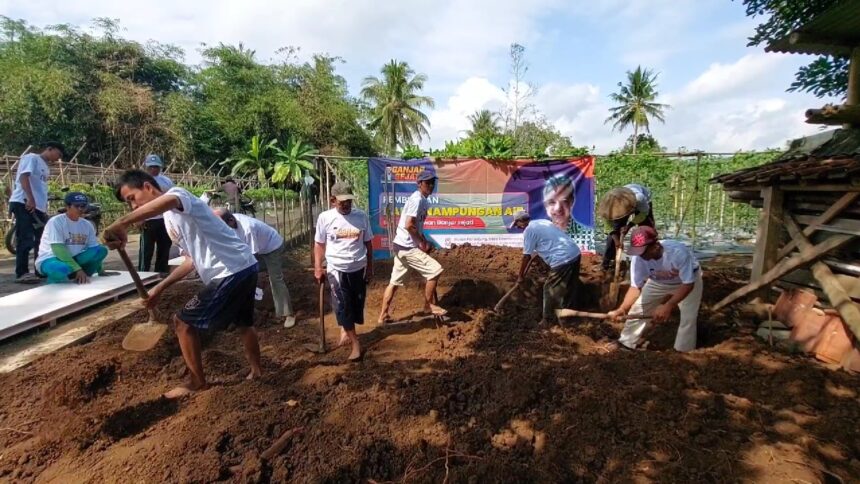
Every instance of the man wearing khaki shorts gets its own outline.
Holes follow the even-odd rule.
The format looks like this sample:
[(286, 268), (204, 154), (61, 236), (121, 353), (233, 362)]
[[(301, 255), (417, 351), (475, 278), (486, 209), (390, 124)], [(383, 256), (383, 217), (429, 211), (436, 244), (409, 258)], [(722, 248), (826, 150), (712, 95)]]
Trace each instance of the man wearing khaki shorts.
[(448, 312), (434, 303), (434, 299), (438, 280), (443, 270), (440, 264), (428, 254), (434, 249), (424, 236), (423, 225), (426, 218), (429, 204), (427, 198), (432, 192), (436, 183), (436, 175), (429, 170), (424, 170), (417, 177), (418, 188), (409, 198), (402, 209), (393, 244), (394, 263), (390, 282), (385, 291), (380, 315), (378, 320), (379, 324), (385, 324), (392, 321), (390, 310), (394, 295), (399, 286), (403, 286), (409, 269), (414, 270), (426, 279), (424, 295), (425, 300), (424, 313), (441, 317)]

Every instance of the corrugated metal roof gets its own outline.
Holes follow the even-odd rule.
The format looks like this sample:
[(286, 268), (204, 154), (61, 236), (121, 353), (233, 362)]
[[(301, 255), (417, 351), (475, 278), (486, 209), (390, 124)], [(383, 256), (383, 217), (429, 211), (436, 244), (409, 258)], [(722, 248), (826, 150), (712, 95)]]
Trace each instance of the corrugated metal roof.
[(838, 129), (799, 139), (792, 142), (789, 149), (773, 162), (714, 177), (709, 181), (727, 186), (784, 184), (845, 183), (860, 176), (860, 129)]
[(772, 42), (765, 48), (767, 52), (793, 53), (846, 56), (850, 55), (852, 47), (860, 46), (860, 0), (844, 0), (793, 31), (790, 35)]

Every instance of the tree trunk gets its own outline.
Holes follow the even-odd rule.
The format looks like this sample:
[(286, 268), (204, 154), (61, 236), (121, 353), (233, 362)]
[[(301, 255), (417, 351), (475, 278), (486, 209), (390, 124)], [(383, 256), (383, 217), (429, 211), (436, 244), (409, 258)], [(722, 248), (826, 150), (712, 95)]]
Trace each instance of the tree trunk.
[(636, 154), (637, 150), (638, 138), (638, 124), (634, 122), (634, 131), (632, 149), (632, 154)]

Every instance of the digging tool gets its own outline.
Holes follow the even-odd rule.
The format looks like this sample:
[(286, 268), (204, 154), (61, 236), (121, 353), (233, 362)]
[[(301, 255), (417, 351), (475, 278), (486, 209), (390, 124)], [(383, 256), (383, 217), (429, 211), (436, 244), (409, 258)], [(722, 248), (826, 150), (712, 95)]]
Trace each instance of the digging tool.
[[(492, 311), (499, 312), (504, 304), (521, 284), (518, 281), (510, 290), (506, 292), (494, 307)], [(534, 259), (532, 256), (528, 261), (524, 271), (524, 276), (528, 271)]]
[(609, 292), (602, 298), (601, 304), (601, 308), (614, 308), (618, 302), (618, 297), (620, 286), (621, 259), (623, 251), (619, 243), (619, 246), (616, 251), (615, 265), (612, 282), (610, 284)]
[(319, 345), (311, 344), (306, 344), (302, 346), (309, 351), (318, 354), (325, 354), (327, 351), (325, 335), (324, 303), (325, 288), (324, 282), (319, 282), (319, 295), (318, 299), (319, 303)]
[[(555, 311), (558, 318), (566, 317), (576, 317), (598, 319), (608, 319), (609, 317), (608, 313), (600, 313), (580, 311), (569, 309), (559, 309)], [(640, 314), (633, 315), (626, 315), (624, 319), (651, 319), (651, 316)]]
[[(133, 351), (146, 351), (152, 349), (159, 341), (168, 328), (168, 325), (158, 322), (153, 309), (148, 309), (149, 320), (145, 323), (140, 323), (134, 324), (132, 328), (123, 339), (122, 344), (123, 349)], [(142, 299), (146, 300), (149, 296), (140, 278), (124, 248), (118, 248), (117, 251), (130, 274), (133, 280), (138, 293)]]

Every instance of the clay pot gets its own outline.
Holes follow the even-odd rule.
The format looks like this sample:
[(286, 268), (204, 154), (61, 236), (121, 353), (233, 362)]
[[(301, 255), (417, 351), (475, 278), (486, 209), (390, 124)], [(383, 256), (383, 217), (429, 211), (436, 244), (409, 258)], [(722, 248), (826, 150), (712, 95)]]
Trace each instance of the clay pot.
[(774, 307), (773, 313), (774, 319), (781, 321), (790, 326), (794, 326), (794, 322), (800, 319), (802, 314), (806, 314), (807, 310), (813, 308), (817, 300), (817, 295), (812, 291), (794, 288), (783, 292), (778, 299)]
[(814, 308), (807, 308), (802, 311), (794, 311), (792, 314), (793, 324), (788, 324), (792, 327), (791, 334), (791, 339), (799, 343), (802, 348), (805, 352), (814, 352), (817, 345), (822, 334), (822, 331), (828, 319), (827, 315), (821, 310)]
[(822, 330), (814, 349), (816, 358), (829, 363), (842, 364), (844, 358), (850, 354), (853, 349), (852, 340), (842, 319), (837, 316), (827, 315), (827, 321)]

